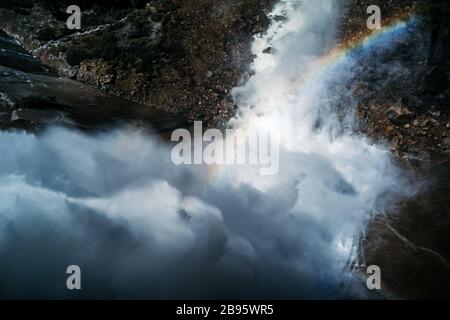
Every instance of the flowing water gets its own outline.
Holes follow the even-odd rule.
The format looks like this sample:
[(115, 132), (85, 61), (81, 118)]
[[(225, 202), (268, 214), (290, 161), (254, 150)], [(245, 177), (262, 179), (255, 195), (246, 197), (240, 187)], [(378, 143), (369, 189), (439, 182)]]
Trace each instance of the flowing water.
[[(365, 283), (348, 270), (349, 263), (357, 263), (354, 244), (376, 208), (388, 205), (381, 195), (396, 190), (401, 175), (392, 163), (390, 154), (385, 147), (370, 143), (366, 137), (353, 133), (353, 110), (356, 102), (344, 84), (350, 80), (357, 55), (324, 60), (335, 43), (340, 8), (338, 1), (312, 1), (280, 1), (272, 13), (273, 23), (267, 33), (254, 39), (253, 49), (256, 56), (250, 78), (232, 92), (240, 112), (228, 125), (243, 130), (277, 134), (280, 144), (280, 170), (276, 176), (261, 176), (258, 167), (241, 165), (205, 166), (175, 166), (170, 159), (170, 148), (141, 131), (122, 129), (88, 136), (77, 131), (54, 127), (37, 136), (21, 132), (1, 132), (0, 138), (0, 297), (207, 298), (324, 298), (367, 297)], [(65, 290), (66, 267), (72, 264), (80, 265), (83, 277), (83, 290), (76, 293)], [(343, 115), (338, 113), (337, 104), (346, 101)]]

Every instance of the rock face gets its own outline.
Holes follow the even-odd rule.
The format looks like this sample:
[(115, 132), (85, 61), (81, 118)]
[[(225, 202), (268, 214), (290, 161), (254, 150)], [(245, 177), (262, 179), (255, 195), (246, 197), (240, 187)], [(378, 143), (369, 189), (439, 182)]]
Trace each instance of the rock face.
[(117, 3), (105, 1), (80, 1), (79, 5), (82, 10), (82, 31), (75, 33), (67, 30), (65, 23), (68, 16), (65, 11), (70, 1), (60, 1), (57, 5), (47, 1), (36, 1), (34, 5), (19, 4), (0, 7), (0, 28), (19, 39), (25, 48), (58, 74), (98, 88), (105, 92), (144, 104), (149, 109), (160, 109), (185, 114), (190, 121), (203, 120), (211, 126), (219, 124), (233, 116), (234, 110), (229, 94), (230, 90), (238, 84), (252, 59), (250, 48), (252, 36), (264, 30), (269, 22), (267, 14), (275, 0), (217, 0), (212, 6), (209, 0), (154, 0), (150, 1), (126, 1)]
[[(426, 15), (413, 25), (393, 47), (382, 54), (375, 54), (360, 62), (354, 72), (359, 76), (349, 87), (355, 96), (357, 108), (357, 126), (360, 131), (378, 143), (385, 143), (396, 157), (399, 163), (420, 180), (417, 193), (376, 215), (361, 238), (359, 248), (359, 268), (363, 269), (370, 265), (381, 266), (383, 295), (388, 298), (417, 299), (448, 298), (450, 294), (448, 284), (450, 277), (450, 221), (448, 195), (450, 159), (450, 89), (448, 85), (449, 63), (443, 60), (437, 65), (429, 65), (432, 38), (430, 17)], [(443, 1), (414, 1), (394, 0), (386, 3), (385, 8), (380, 4), (386, 20), (395, 19), (408, 11), (420, 14), (431, 5), (438, 4), (441, 12), (448, 12), (449, 4)], [(362, 10), (372, 3), (367, 0), (350, 0), (341, 36), (345, 39), (364, 32), (366, 14)], [(440, 26), (436, 52), (444, 52), (449, 40), (444, 37), (449, 34), (448, 14), (439, 21), (447, 21)], [(365, 270), (361, 275), (366, 276)]]
[(20, 45), (16, 40), (10, 37), (4, 32), (0, 29), (0, 65), (13, 69), (25, 72), (36, 74), (45, 74), (50, 75), (52, 74), (49, 69), (44, 66), (36, 61), (36, 59), (23, 48)]
[(444, 162), (430, 168), (428, 175), (434, 178), (425, 183), (420, 193), (416, 196), (398, 203), (395, 208), (395, 214), (377, 216), (370, 225), (365, 237), (361, 242), (366, 265), (379, 265), (382, 271), (383, 287), (387, 297), (406, 299), (440, 299), (450, 297), (450, 289), (448, 285), (450, 281), (450, 247), (449, 212), (450, 203), (448, 195), (450, 194), (450, 163)]
[[(448, 142), (450, 122), (450, 88), (448, 84), (449, 65), (429, 66), (428, 61), (430, 46), (430, 35), (427, 20), (423, 19), (411, 26), (401, 40), (382, 54), (374, 54), (361, 61), (355, 71), (360, 77), (351, 84), (357, 103), (357, 110), (359, 130), (380, 143), (387, 143), (395, 155), (406, 161), (428, 161), (448, 159), (450, 155), (450, 146)], [(397, 9), (392, 8), (392, 16), (396, 17), (395, 12), (404, 12), (401, 8), (408, 7), (412, 8), (417, 1), (391, 1), (390, 6), (398, 5)], [(438, 45), (442, 46), (446, 41), (442, 40)], [(380, 63), (373, 63), (376, 59)]]
[(40, 62), (30, 55), (12, 39), (3, 34), (0, 38), (0, 129), (17, 128), (36, 130), (49, 124), (58, 124), (85, 129), (98, 128), (102, 126), (118, 125), (123, 122), (143, 124), (160, 132), (168, 131), (186, 125), (186, 119), (177, 115), (159, 110), (150, 110), (139, 104), (106, 94), (97, 89), (82, 84), (73, 80), (60, 78), (46, 69)]
[(444, 92), (448, 86), (449, 80), (449, 75), (445, 67), (436, 67), (432, 69), (432, 70), (425, 78), (425, 84), (427, 92), (428, 92), (434, 95), (438, 95)]

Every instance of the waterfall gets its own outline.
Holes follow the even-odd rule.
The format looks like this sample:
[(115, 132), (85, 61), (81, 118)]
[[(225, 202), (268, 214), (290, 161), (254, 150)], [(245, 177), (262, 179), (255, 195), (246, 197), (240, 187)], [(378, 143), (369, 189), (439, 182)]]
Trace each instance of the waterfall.
[[(374, 144), (352, 131), (354, 99), (344, 84), (350, 80), (353, 60), (326, 59), (335, 42), (339, 15), (339, 1), (286, 1), (279, 2), (271, 14), (272, 24), (266, 33), (255, 37), (253, 50), (256, 57), (249, 77), (232, 92), (240, 111), (228, 126), (252, 132), (275, 134), (279, 137), (279, 173), (272, 176), (260, 176), (258, 166), (242, 165), (208, 165), (177, 166), (171, 163), (169, 146), (140, 131), (122, 128), (88, 135), (75, 130), (53, 127), (38, 135), (14, 131), (0, 132), (0, 297), (20, 298), (336, 298), (365, 296), (364, 282), (345, 268), (353, 253), (355, 241), (378, 206), (383, 205), (381, 195), (396, 189), (401, 175), (392, 163), (390, 154), (384, 146)], [(66, 267), (74, 264), (80, 266), (83, 276), (83, 290), (75, 294), (65, 289)], [(338, 112), (338, 103), (346, 101), (343, 118)]]

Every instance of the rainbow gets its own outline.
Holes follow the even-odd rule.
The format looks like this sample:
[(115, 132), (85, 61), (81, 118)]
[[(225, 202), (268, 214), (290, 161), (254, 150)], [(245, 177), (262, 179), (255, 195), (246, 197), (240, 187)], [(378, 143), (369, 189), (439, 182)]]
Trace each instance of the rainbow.
[(287, 90), (287, 94), (293, 91), (303, 82), (312, 81), (316, 80), (319, 76), (325, 72), (329, 72), (345, 64), (349, 59), (365, 52), (369, 49), (374, 48), (388, 44), (399, 38), (407, 32), (408, 28), (418, 22), (419, 18), (411, 13), (405, 13), (389, 20), (382, 28), (368, 33), (364, 33), (346, 40), (333, 47), (309, 65), (305, 74), (298, 78), (293, 80), (290, 86)]
[[(284, 92), (279, 94), (275, 99), (294, 93), (303, 84), (307, 84), (320, 79), (320, 75), (327, 73), (346, 65), (349, 60), (362, 55), (370, 49), (379, 48), (393, 43), (396, 39), (400, 39), (407, 32), (409, 27), (414, 26), (420, 18), (411, 13), (405, 13), (388, 20), (381, 29), (372, 31), (365, 34), (363, 33), (343, 41), (329, 50), (323, 55), (319, 57), (309, 64), (306, 72), (297, 78), (292, 80), (289, 86)], [(208, 179), (211, 180), (217, 179), (223, 171), (225, 165), (216, 165), (208, 167)]]

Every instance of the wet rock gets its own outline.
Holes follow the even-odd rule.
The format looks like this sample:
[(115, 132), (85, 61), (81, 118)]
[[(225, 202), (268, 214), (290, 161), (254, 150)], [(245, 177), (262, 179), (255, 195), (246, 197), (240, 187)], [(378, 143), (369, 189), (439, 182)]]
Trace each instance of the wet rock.
[(28, 122), (43, 123), (54, 123), (60, 121), (63, 117), (62, 113), (54, 110), (38, 110), (32, 109), (20, 108), (13, 111), (11, 117), (11, 122), (22, 121)]
[(272, 49), (273, 51), (272, 47), (267, 47), (267, 48), (263, 50), (263, 53), (267, 54), (271, 54), (273, 52)]
[(6, 93), (0, 92), (0, 107), (5, 108), (11, 109), (14, 108), (15, 104), (14, 101), (11, 100)]

